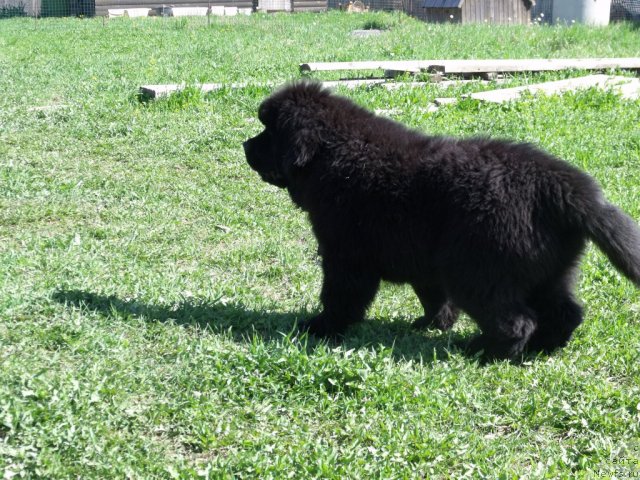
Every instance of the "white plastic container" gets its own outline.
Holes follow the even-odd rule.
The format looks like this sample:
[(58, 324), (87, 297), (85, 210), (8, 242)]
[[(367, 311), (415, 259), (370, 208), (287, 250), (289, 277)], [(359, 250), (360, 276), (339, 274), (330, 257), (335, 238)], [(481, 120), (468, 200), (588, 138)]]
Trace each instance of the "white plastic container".
[(563, 24), (582, 23), (597, 26), (605, 26), (609, 24), (611, 3), (611, 0), (553, 0), (552, 17), (555, 24)]
[(132, 18), (149, 16), (150, 8), (129, 8), (125, 9), (125, 16)]
[[(206, 16), (208, 12), (208, 7), (170, 7), (170, 11), (171, 11), (170, 15), (175, 17), (190, 16)], [(165, 13), (168, 9), (165, 9)]]
[(291, 0), (258, 0), (258, 10), (263, 11), (291, 11)]

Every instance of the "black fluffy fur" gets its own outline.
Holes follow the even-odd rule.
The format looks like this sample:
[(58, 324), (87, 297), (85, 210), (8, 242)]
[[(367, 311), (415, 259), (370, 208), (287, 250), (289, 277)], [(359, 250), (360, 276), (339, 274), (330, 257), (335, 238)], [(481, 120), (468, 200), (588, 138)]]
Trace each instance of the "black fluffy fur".
[(362, 319), (382, 280), (410, 283), (426, 311), (414, 324), (418, 327), (451, 328), (462, 309), (475, 320), (483, 333), (471, 342), (470, 348), (492, 358), (518, 357), (525, 349), (548, 352), (565, 345), (582, 319), (582, 310), (573, 293), (576, 270), (587, 239), (592, 239), (623, 274), (640, 286), (640, 230), (632, 219), (604, 199), (600, 188), (587, 174), (533, 146), (483, 138), (463, 139), (427, 136), (372, 113), (310, 82), (287, 86), (263, 101), (258, 114), (266, 130), (243, 143), (248, 163), (265, 181), (287, 189), (294, 203), (307, 212), (319, 245), (324, 276), (321, 294), (322, 312), (304, 325), (313, 335), (330, 336), (342, 333), (349, 325)]

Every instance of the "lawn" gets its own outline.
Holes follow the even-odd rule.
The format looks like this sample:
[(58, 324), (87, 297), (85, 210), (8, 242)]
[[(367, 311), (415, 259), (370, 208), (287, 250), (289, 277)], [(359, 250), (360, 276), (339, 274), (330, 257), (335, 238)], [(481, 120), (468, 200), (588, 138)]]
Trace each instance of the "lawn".
[[(449, 333), (411, 331), (410, 323), (420, 312), (418, 301), (406, 286), (384, 285), (363, 323), (351, 329), (342, 343), (323, 343), (296, 334), (295, 322), (317, 311), (321, 278), (315, 242), (304, 214), (292, 207), (286, 193), (263, 183), (245, 163), (240, 143), (260, 130), (256, 109), (271, 89), (262, 84), (297, 79), (300, 62), (380, 59), (578, 57), (640, 56), (638, 29), (622, 23), (605, 28), (507, 27), (428, 25), (397, 14), (332, 14), (260, 15), (232, 18), (127, 20), (17, 19), (0, 21), (0, 472), (4, 478), (336, 478), (625, 478), (640, 475), (640, 293), (592, 246), (586, 251), (579, 288), (587, 317), (567, 348), (552, 355), (483, 365), (452, 347), (452, 342), (472, 336), (476, 327), (466, 318)], [(496, 87), (476, 84), (450, 88), (340, 90), (363, 106), (387, 111), (396, 119), (428, 133), (464, 136), (485, 135), (533, 142), (596, 176), (610, 200), (640, 219), (640, 102), (593, 90), (494, 106), (467, 100), (428, 113), (424, 107), (435, 98)], [(192, 89), (168, 99), (145, 103), (136, 96), (140, 84), (248, 81), (255, 86), (203, 95)], [(579, 75), (581, 71), (509, 78), (512, 85)], [(381, 36), (355, 39), (348, 32), (371, 25), (386, 28)]]

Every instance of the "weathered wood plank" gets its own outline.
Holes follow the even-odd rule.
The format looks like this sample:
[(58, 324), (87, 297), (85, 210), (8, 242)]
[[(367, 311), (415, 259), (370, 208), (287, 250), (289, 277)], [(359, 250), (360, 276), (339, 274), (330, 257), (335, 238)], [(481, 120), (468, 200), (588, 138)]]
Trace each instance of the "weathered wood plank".
[(498, 72), (547, 71), (552, 71), (572, 69), (591, 70), (600, 70), (616, 68), (625, 69), (640, 69), (640, 57), (630, 58), (591, 58), (569, 59), (534, 59), (512, 60), (446, 60), (441, 63), (435, 62), (426, 69), (443, 67), (444, 73), (454, 73), (458, 74), (465, 73)]
[[(149, 99), (155, 99), (167, 96), (171, 94), (176, 93), (185, 89), (188, 85), (184, 84), (167, 84), (145, 85), (141, 86), (139, 90), (142, 96)], [(234, 83), (230, 84), (214, 83), (204, 83), (206, 84), (193, 85), (189, 85), (200, 89), (202, 93), (207, 93), (227, 88), (236, 89), (241, 88), (245, 88), (256, 85), (248, 83)], [(267, 84), (262, 84), (258, 86), (272, 86)]]
[(498, 59), (476, 60), (425, 60), (403, 61), (384, 61), (328, 62), (314, 62), (301, 64), (299, 69), (303, 72), (316, 71), (364, 70), (397, 70), (415, 73), (426, 70), (433, 70), (453, 74), (495, 72), (552, 71), (569, 69), (600, 70), (615, 68), (626, 69), (640, 69), (640, 57), (632, 57), (628, 58), (588, 58), (566, 59), (512, 59), (508, 60)]
[[(347, 80), (329, 81), (321, 82), (324, 87), (331, 88), (339, 87), (352, 88), (356, 88), (362, 86), (380, 86), (389, 90), (393, 90), (403, 88), (418, 88), (433, 85), (444, 88), (451, 86), (471, 83), (488, 84), (489, 82), (478, 80), (457, 80), (443, 81), (438, 83), (424, 82), (393, 82), (386, 79), (359, 79), (355, 80)], [(180, 91), (188, 86), (185, 84), (162, 84), (158, 85), (145, 85), (140, 87), (140, 94), (147, 99), (155, 99), (167, 96)], [(218, 83), (210, 83), (195, 85), (204, 93), (206, 93), (226, 88), (234, 89), (238, 89), (250, 87), (276, 87), (278, 84), (271, 82), (261, 84), (241, 83), (224, 84)]]
[[(623, 98), (630, 99), (640, 99), (640, 79), (618, 76), (611, 76), (600, 74), (576, 78), (542, 83), (510, 88), (473, 93), (467, 96), (474, 99), (488, 102), (501, 103), (519, 99), (524, 92), (535, 94), (536, 93), (554, 94), (588, 88), (595, 87), (605, 89), (610, 88), (615, 92), (619, 93)], [(435, 101), (436, 105), (455, 103), (457, 98), (437, 98)]]
[(636, 79), (618, 76), (611, 76), (600, 74), (582, 77), (536, 84), (504, 89), (481, 92), (471, 94), (470, 97), (475, 99), (489, 102), (500, 103), (519, 99), (523, 92), (552, 94), (593, 87), (603, 88), (601, 89), (611, 88), (615, 91), (618, 90), (627, 98), (639, 98), (640, 92), (640, 80)]
[(393, 70), (418, 72), (423, 68), (431, 64), (430, 62), (435, 62), (435, 60), (429, 61), (366, 61), (344, 62), (319, 62), (305, 63), (300, 65), (301, 72), (320, 71), (332, 71), (355, 70), (374, 70), (378, 69), (385, 70)]
[(630, 79), (625, 77), (625, 79), (630, 81), (621, 84), (614, 87), (614, 90), (618, 91), (621, 94), (622, 98), (629, 99), (640, 99), (640, 79), (636, 78)]
[[(472, 82), (480, 84), (487, 84), (491, 82), (480, 80), (454, 80), (442, 81), (437, 83), (429, 82), (395, 82), (384, 79), (361, 79), (357, 80), (350, 80), (328, 81), (322, 82), (323, 87), (332, 88), (340, 86), (348, 88), (356, 88), (360, 86), (379, 86), (387, 89), (388, 90), (394, 90), (404, 88), (422, 88), (428, 86), (436, 86), (443, 88), (471, 83)], [(501, 83), (501, 80), (496, 82)]]

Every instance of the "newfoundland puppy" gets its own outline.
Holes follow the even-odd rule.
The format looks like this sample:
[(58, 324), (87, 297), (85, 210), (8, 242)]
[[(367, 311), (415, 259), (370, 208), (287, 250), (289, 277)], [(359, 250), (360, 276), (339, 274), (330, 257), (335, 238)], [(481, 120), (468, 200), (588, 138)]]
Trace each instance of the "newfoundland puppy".
[(335, 336), (362, 319), (382, 280), (411, 284), (425, 311), (414, 323), (415, 327), (451, 328), (461, 309), (476, 321), (482, 333), (469, 344), (471, 352), (484, 352), (485, 358), (518, 357), (524, 350), (548, 352), (565, 345), (582, 319), (582, 310), (573, 293), (579, 259), (588, 239), (593, 240), (621, 273), (640, 286), (640, 229), (630, 217), (606, 201), (597, 183), (576, 168), (528, 144), (481, 138), (461, 139), (425, 135), (386, 118), (381, 118), (316, 84), (303, 82), (284, 87), (262, 102), (258, 114), (265, 131), (243, 143), (248, 164), (267, 182), (287, 190), (294, 203), (306, 211), (319, 245), (324, 278), (321, 293), (322, 312), (302, 325), (313, 335)]

